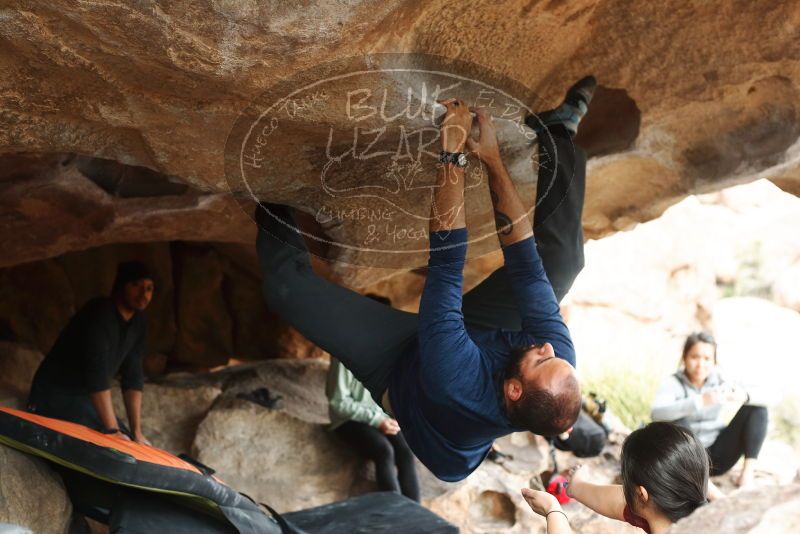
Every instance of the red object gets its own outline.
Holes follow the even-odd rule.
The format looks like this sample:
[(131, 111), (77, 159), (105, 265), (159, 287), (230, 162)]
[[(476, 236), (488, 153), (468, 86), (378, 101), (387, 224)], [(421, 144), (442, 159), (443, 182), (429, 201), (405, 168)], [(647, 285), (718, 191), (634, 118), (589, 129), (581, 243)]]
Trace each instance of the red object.
[(547, 492), (555, 496), (560, 504), (566, 504), (572, 500), (567, 494), (566, 488), (568, 483), (567, 479), (563, 475), (557, 474), (552, 476), (546, 489)]
[(627, 505), (624, 507), (623, 514), (624, 520), (628, 523), (645, 531), (647, 534), (651, 534), (650, 526), (647, 520), (633, 513)]

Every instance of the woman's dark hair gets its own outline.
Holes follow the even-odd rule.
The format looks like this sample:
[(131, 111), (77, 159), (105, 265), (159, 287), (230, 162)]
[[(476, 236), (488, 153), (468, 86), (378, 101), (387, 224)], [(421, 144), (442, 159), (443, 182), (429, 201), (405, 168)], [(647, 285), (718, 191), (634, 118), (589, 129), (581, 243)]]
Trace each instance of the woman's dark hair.
[(689, 515), (696, 509), (706, 503), (710, 467), (708, 455), (705, 449), (692, 432), (672, 423), (664, 422), (653, 422), (629, 435), (622, 447), (621, 467), (624, 493), (626, 502), (635, 513), (635, 498), (637, 487), (643, 486), (656, 507), (673, 523)]
[(682, 363), (683, 361), (690, 350), (698, 343), (704, 343), (712, 345), (714, 348), (714, 363), (717, 364), (717, 344), (713, 336), (709, 332), (701, 331), (690, 334), (687, 338), (684, 344), (681, 360)]

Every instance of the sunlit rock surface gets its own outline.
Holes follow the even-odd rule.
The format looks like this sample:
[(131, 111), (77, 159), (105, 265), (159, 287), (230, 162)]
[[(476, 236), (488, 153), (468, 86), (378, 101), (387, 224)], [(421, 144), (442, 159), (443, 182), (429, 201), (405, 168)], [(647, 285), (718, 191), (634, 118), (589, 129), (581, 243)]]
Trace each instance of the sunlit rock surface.
[[(382, 68), (381, 53), (425, 53), (484, 67), (526, 89), (518, 97), (538, 112), (558, 102), (567, 86), (583, 74), (594, 73), (602, 85), (578, 140), (595, 157), (590, 164), (584, 225), (589, 237), (601, 236), (654, 217), (686, 194), (769, 176), (787, 190), (797, 192), (800, 58), (800, 12), (793, 3), (738, 5), (695, 4), (677, 9), (667, 4), (594, 0), (571, 2), (513, 0), (501, 3), (472, 2), (463, 9), (481, 15), (454, 20), (440, 15), (451, 7), (446, 1), (327, 2), (319, 0), (298, 9), (276, 1), (258, 5), (212, 2), (165, 4), (6, 3), (0, 18), (0, 59), (4, 69), (0, 131), (3, 265), (35, 260), (111, 242), (185, 239), (251, 243), (254, 230), (249, 217), (230, 196), (224, 157), (227, 136), (244, 109), (281, 80), (293, 80), (293, 88), (315, 81), (320, 65), (351, 56), (366, 70)], [(340, 125), (342, 115), (309, 109), (309, 130), (271, 140), (270, 163), (282, 170), (257, 192), (262, 198), (290, 203), (316, 217), (324, 206), (318, 169), (326, 149), (328, 125)], [(337, 242), (350, 243), (363, 228), (317, 219), (317, 231)], [(322, 254), (350, 262), (336, 265), (337, 275), (347, 281), (368, 253), (336, 249)], [(468, 201), (473, 231), (490, 222), (488, 200), (476, 194)], [(510, 153), (507, 162), (521, 185), (533, 178), (524, 171), (530, 150)], [(376, 262), (407, 269), (424, 264), (424, 252)], [(344, 92), (330, 92), (328, 111), (345, 105)], [(425, 225), (397, 212), (397, 228)], [(387, 104), (402, 107), (406, 94), (397, 91)], [(343, 170), (342, 180), (359, 180), (354, 167)], [(418, 239), (405, 239), (397, 249), (417, 247)], [(398, 84), (398, 76), (386, 76), (386, 84)], [(425, 198), (414, 204), (425, 214)], [(476, 254), (497, 246), (489, 242)]]

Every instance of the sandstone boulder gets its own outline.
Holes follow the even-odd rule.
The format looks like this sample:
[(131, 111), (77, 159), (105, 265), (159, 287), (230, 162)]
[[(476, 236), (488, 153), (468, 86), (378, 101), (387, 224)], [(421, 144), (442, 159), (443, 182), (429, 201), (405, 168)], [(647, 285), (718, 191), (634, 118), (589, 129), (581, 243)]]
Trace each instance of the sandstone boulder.
[[(207, 414), (215, 400), (221, 393), (221, 389), (211, 384), (202, 384), (191, 387), (185, 387), (167, 384), (146, 384), (142, 402), (142, 431), (154, 446), (177, 454), (190, 452), (198, 426)], [(113, 398), (116, 415), (126, 421), (124, 403), (119, 388), (113, 388)]]
[(234, 399), (218, 403), (199, 426), (193, 449), (198, 460), (215, 468), (222, 480), (258, 501), (267, 503), (283, 513), (328, 503), (348, 497), (356, 475), (357, 461), (334, 437), (323, 424), (303, 420), (280, 410), (271, 410), (248, 401)]
[(45, 461), (22, 453), (4, 445), (0, 445), (0, 518), (0, 522), (23, 526), (38, 534), (66, 534), (71, 519), (72, 507), (61, 480)]
[[(280, 511), (292, 511), (345, 498), (371, 486), (364, 481), (361, 462), (327, 429), (328, 417), (324, 386), (329, 362), (315, 360), (273, 360), (259, 363), (232, 367), (205, 377), (185, 377), (188, 381), (211, 380), (222, 385), (224, 392), (198, 428), (192, 451), (200, 461), (215, 468), (223, 480), (259, 501), (268, 503)], [(273, 407), (269, 408), (238, 397), (266, 387), (271, 399), (278, 399)]]
[(26, 396), (29, 391), (33, 378), (43, 358), (42, 353), (19, 344), (0, 341), (0, 389), (21, 397)]
[[(797, 61), (797, 12), (790, 3), (737, 7), (699, 3), (677, 10), (668, 5), (643, 3), (622, 8), (617, 0), (531, 3), (523, 0), (481, 5), (482, 18), (448, 26), (438, 15), (450, 5), (445, 0), (329, 3), (315, 0), (300, 10), (273, 0), (257, 7), (210, 2), (153, 9), (116, 4), (56, 4), (59, 15), (19, 0), (6, 5), (0, 29), (7, 38), (7, 86), (0, 149), (10, 161), (4, 163), (2, 202), (12, 224), (5, 225), (2, 241), (11, 251), (2, 259), (9, 265), (111, 242), (180, 239), (251, 242), (253, 228), (228, 195), (224, 151), (229, 132), (242, 112), (275, 82), (291, 80), (291, 90), (315, 82), (322, 66), (338, 58), (353, 58), (362, 69), (374, 71), (383, 66), (382, 54), (416, 52), (473, 65), (461, 75), (487, 68), (523, 87), (518, 97), (541, 112), (559, 102), (570, 82), (591, 71), (602, 83), (581, 140), (596, 157), (591, 169), (585, 223), (588, 237), (599, 237), (653, 217), (690, 192), (707, 191), (750, 180), (756, 175), (796, 185), (800, 65)], [(293, 101), (286, 107), (304, 128), (274, 136), (269, 161), (274, 177), (256, 191), (263, 197), (293, 204), (314, 216), (330, 199), (319, 185), (329, 127), (341, 127), (343, 114), (313, 108), (314, 101)], [(406, 102), (399, 74), (386, 75), (378, 81), (391, 89), (388, 105), (394, 111)], [(329, 220), (324, 229), (327, 235), (351, 244), (359, 229), (338, 227)], [(343, 252), (336, 270), (346, 279), (363, 257)], [(474, 198), (474, 229), (486, 222), (488, 201)], [(344, 107), (348, 86), (339, 86), (324, 95), (333, 106)], [(530, 162), (521, 150), (507, 154), (513, 174)], [(414, 254), (402, 267), (419, 267), (425, 254)], [(396, 220), (399, 229), (418, 221), (404, 213)], [(351, 169), (339, 177), (345, 182), (363, 175)], [(714, 33), (716, 39), (699, 42), (695, 36)], [(593, 113), (601, 126), (595, 131), (589, 128)], [(412, 206), (425, 210), (429, 199), (423, 198)], [(376, 164), (380, 176), (392, 169)]]
[(760, 490), (742, 491), (704, 506), (688, 517), (675, 524), (670, 530), (670, 534), (683, 534), (707, 532), (723, 532), (732, 534), (751, 533), (762, 534), (784, 532), (796, 532), (800, 526), (800, 485), (794, 484), (788, 486), (774, 487), (767, 491)]
[[(496, 443), (502, 452), (512, 456), (501, 463), (486, 461), (464, 481), (453, 484), (442, 483), (421, 466), (423, 504), (455, 524), (466, 534), (500, 533), (505, 534), (546, 533), (545, 521), (533, 512), (522, 497), (520, 491), (522, 487), (542, 488), (543, 480), (548, 480), (553, 468), (545, 440), (528, 433), (517, 433), (500, 439)], [(556, 456), (559, 469), (564, 471), (577, 463), (583, 463), (591, 479), (598, 483), (618, 483), (618, 465), (622, 435), (614, 435), (602, 454), (595, 458), (579, 460), (570, 454), (557, 451)], [(600, 516), (577, 502), (565, 504), (564, 508), (574, 532), (589, 533), (626, 532), (635, 533), (636, 529), (620, 522)]]
[(226, 364), (233, 352), (232, 321), (223, 297), (222, 288), (224, 277), (221, 259), (216, 251), (195, 245), (179, 244), (176, 265), (178, 276), (176, 313), (179, 333), (174, 353), (175, 362), (208, 368)]
[(237, 366), (213, 374), (210, 378), (222, 381), (224, 391), (221, 399), (231, 400), (242, 394), (250, 393), (261, 388), (267, 388), (271, 398), (280, 398), (274, 407), (298, 419), (318, 424), (324, 424), (329, 422), (327, 399), (325, 395), (325, 384), (329, 362), (315, 359), (297, 360), (282, 359)]
[(0, 270), (0, 329), (3, 333), (3, 338), (14, 342), (23, 343), (36, 349), (43, 354), (50, 350), (61, 330), (75, 311), (75, 300), (71, 284), (62, 267), (54, 260), (47, 260)]

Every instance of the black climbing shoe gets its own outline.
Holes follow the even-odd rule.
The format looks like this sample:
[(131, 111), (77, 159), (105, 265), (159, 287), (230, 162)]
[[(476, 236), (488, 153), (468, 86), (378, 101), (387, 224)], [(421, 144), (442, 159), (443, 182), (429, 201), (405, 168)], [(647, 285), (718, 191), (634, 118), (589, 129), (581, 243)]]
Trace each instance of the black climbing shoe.
[(597, 80), (591, 75), (581, 79), (571, 86), (566, 93), (564, 101), (560, 106), (537, 115), (528, 115), (524, 122), (539, 135), (549, 126), (560, 124), (564, 126), (573, 137), (576, 133), (580, 122), (585, 115), (597, 86)]

